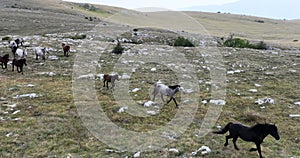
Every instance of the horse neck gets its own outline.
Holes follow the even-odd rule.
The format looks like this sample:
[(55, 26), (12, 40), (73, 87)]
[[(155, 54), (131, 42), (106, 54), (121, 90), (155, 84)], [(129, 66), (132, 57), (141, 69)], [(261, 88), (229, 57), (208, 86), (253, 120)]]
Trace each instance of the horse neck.
[(254, 131), (256, 131), (256, 133), (260, 135), (263, 140), (266, 136), (270, 134), (270, 132), (268, 128), (268, 125), (266, 124), (257, 124), (252, 127), (250, 128)]

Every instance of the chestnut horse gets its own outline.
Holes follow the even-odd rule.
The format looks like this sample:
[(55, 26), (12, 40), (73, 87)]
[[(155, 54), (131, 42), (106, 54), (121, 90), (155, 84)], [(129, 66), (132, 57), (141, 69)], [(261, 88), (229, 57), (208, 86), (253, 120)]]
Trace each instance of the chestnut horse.
[(68, 56), (68, 54), (70, 51), (70, 46), (65, 44), (66, 43), (62, 43), (63, 53), (64, 51), (64, 56)]

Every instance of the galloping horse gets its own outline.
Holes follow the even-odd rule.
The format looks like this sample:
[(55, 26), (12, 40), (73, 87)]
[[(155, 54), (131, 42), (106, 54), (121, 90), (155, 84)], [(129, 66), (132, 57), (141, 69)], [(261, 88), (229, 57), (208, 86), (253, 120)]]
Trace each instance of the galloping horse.
[(154, 84), (154, 89), (152, 93), (153, 97), (153, 99), (151, 100), (155, 101), (155, 98), (158, 93), (162, 94), (161, 95), (161, 98), (164, 103), (164, 97), (163, 99), (164, 94), (165, 96), (169, 96), (170, 98), (168, 102), (167, 101), (167, 105), (171, 100), (173, 100), (177, 108), (179, 107), (174, 97), (175, 94), (180, 90), (181, 90), (181, 86), (179, 85), (168, 86), (159, 81)]
[(118, 80), (119, 82), (119, 75), (117, 74), (112, 75), (106, 74), (104, 74), (103, 79), (104, 79), (103, 83), (104, 83), (103, 87), (107, 87), (108, 90), (108, 82), (111, 82), (112, 88), (113, 90), (115, 86), (115, 80)]
[(9, 54), (5, 54), (4, 56), (0, 56), (0, 64), (2, 67), (2, 69), (6, 69), (7, 68), (7, 64), (9, 60)]
[(230, 121), (223, 129), (219, 131), (215, 131), (212, 133), (219, 134), (225, 134), (228, 130), (230, 135), (226, 136), (226, 141), (224, 145), (225, 146), (229, 145), (228, 144), (228, 139), (229, 139), (233, 138), (233, 142), (235, 150), (239, 150), (239, 149), (236, 144), (237, 139), (240, 137), (242, 140), (255, 143), (257, 148), (251, 148), (250, 151), (258, 151), (260, 158), (263, 158), (261, 152), (261, 148), (260, 144), (263, 142), (264, 138), (270, 134), (272, 136), (277, 140), (281, 139), (280, 138), (278, 134), (278, 130), (276, 126), (277, 125), (267, 124), (257, 124), (251, 127), (248, 127), (241, 124), (231, 123)]

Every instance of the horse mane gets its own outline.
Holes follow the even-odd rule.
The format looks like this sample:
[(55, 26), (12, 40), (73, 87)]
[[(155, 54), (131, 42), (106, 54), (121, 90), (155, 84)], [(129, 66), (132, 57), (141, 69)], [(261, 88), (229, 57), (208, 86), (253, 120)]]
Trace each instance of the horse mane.
[(181, 86), (179, 85), (174, 85), (172, 86), (167, 86), (171, 89), (175, 89)]
[(260, 131), (265, 131), (269, 130), (269, 126), (272, 126), (269, 124), (265, 123), (263, 124), (260, 123), (256, 124), (251, 127), (250, 126), (251, 130)]
[(1, 57), (4, 59), (8, 59), (9, 58), (9, 54), (6, 54)]

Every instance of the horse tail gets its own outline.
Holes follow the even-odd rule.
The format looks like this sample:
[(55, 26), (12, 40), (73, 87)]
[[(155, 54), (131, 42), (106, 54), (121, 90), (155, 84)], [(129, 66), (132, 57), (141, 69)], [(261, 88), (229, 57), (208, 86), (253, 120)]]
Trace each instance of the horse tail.
[(217, 134), (224, 134), (229, 131), (229, 127), (234, 123), (230, 122), (221, 130), (219, 131), (215, 131), (212, 133)]

